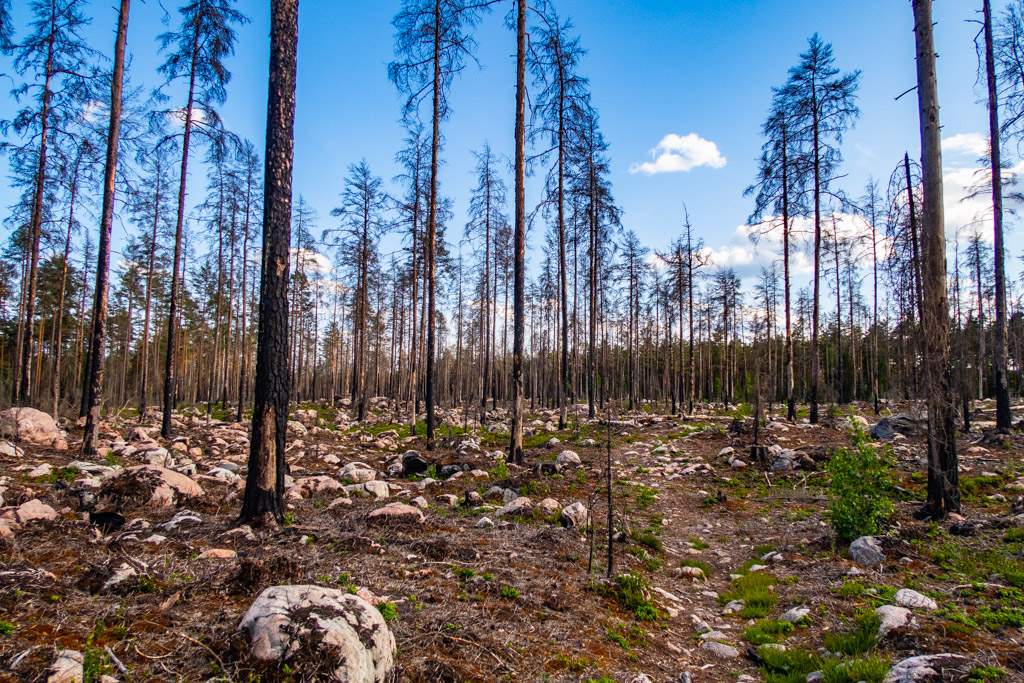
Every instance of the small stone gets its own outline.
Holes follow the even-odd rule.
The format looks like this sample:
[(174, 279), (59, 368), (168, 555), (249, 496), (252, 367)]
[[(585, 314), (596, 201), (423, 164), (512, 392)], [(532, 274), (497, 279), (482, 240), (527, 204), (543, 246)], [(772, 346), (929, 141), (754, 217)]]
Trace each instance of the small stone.
[(426, 509), (428, 506), (428, 502), (425, 498), (421, 496), (417, 496), (416, 498), (412, 499), (411, 504), (421, 509)]
[(726, 644), (715, 641), (705, 641), (699, 647), (718, 657), (726, 659), (734, 659), (738, 657), (740, 653), (736, 648)]
[(490, 528), (494, 526), (494, 522), (490, 518), (486, 517), (480, 518), (475, 525), (476, 528)]
[(695, 580), (702, 580), (706, 577), (704, 572), (700, 567), (684, 566), (679, 569), (678, 576), (681, 577), (686, 577)]
[(561, 452), (556, 459), (556, 464), (561, 466), (582, 465), (581, 460), (578, 454), (571, 450), (567, 450)]
[(49, 463), (43, 463), (38, 466), (27, 474), (27, 477), (31, 479), (46, 477), (50, 475), (54, 468)]
[(50, 675), (47, 679), (47, 683), (79, 683), (84, 680), (83, 664), (84, 660), (82, 653), (75, 650), (62, 650), (55, 661), (50, 670)]
[(938, 605), (934, 600), (914, 590), (904, 588), (899, 590), (895, 595), (895, 603), (900, 606), (915, 609), (938, 610)]
[(581, 502), (578, 501), (562, 509), (559, 517), (562, 525), (571, 529), (581, 529), (587, 526), (590, 520), (590, 513), (586, 506)]
[(411, 523), (422, 524), (425, 520), (423, 513), (417, 508), (410, 505), (399, 503), (391, 503), (373, 511), (367, 516), (367, 520), (373, 523)]
[(235, 558), (237, 554), (234, 550), (228, 549), (223, 549), (213, 548), (200, 553), (197, 559), (231, 559)]
[(723, 609), (723, 614), (727, 615), (730, 614), (736, 613), (742, 610), (745, 605), (744, 600), (733, 600), (726, 604)]
[(879, 627), (878, 638), (881, 639), (891, 631), (901, 628), (909, 622), (912, 613), (906, 608), (890, 605), (885, 605), (875, 609), (875, 611), (881, 619), (881, 623)]
[(810, 613), (810, 609), (805, 607), (794, 607), (783, 614), (780, 618), (781, 621), (788, 623), (796, 623), (808, 617)]
[(458, 497), (452, 494), (443, 494), (435, 497), (435, 500), (449, 507), (455, 507), (458, 503)]
[(963, 660), (962, 656), (954, 654), (944, 653), (945, 654), (923, 655), (915, 656), (902, 660), (892, 667), (886, 676), (883, 683), (923, 683), (924, 681), (937, 680), (942, 674), (942, 663), (947, 660)]
[(387, 499), (390, 495), (390, 490), (387, 483), (382, 481), (372, 480), (364, 483), (363, 488), (370, 494), (379, 499)]
[(23, 504), (14, 510), (14, 520), (23, 525), (33, 521), (51, 521), (59, 517), (58, 513), (51, 507), (42, 502), (37, 499), (33, 499)]

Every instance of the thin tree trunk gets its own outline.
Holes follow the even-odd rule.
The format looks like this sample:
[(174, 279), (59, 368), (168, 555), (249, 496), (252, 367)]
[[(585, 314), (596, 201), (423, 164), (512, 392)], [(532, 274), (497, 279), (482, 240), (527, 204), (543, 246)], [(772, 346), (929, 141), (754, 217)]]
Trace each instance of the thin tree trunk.
[(517, 71), (515, 137), (515, 205), (514, 250), (513, 351), (512, 368), (512, 414), (510, 460), (518, 465), (524, 462), (523, 441), (523, 359), (525, 328), (525, 223), (526, 217), (525, 194), (525, 89), (526, 25), (526, 0), (517, 0)]
[(175, 357), (178, 335), (177, 323), (178, 307), (178, 299), (184, 225), (188, 159), (193, 119), (193, 108), (196, 83), (196, 69), (199, 51), (199, 33), (196, 29), (193, 39), (190, 69), (190, 77), (184, 124), (180, 176), (179, 181), (177, 214), (168, 321), (168, 340), (165, 364), (165, 378), (163, 396), (163, 409), (161, 434), (165, 439), (171, 436), (171, 415), (176, 394), (175, 375)]
[(996, 317), (993, 344), (993, 355), (996, 401), (996, 426), (1000, 429), (1009, 429), (1011, 425), (1011, 415), (1008, 383), (1005, 257), (1002, 219), (1003, 215), (1002, 202), (1001, 157), (999, 141), (999, 132), (997, 86), (993, 50), (991, 0), (983, 0), (985, 50), (989, 121), (994, 240), (994, 268)]
[(82, 446), (83, 455), (95, 455), (100, 415), (99, 395), (102, 389), (103, 373), (103, 359), (105, 353), (110, 247), (115, 195), (115, 186), (122, 104), (122, 92), (126, 38), (129, 18), (130, 0), (121, 0), (117, 33), (115, 43), (114, 67), (111, 86), (110, 117), (108, 129), (107, 150), (104, 179), (104, 191), (102, 205), (93, 316), (93, 329), (90, 354), (92, 359), (87, 387), (88, 394), (86, 422)]

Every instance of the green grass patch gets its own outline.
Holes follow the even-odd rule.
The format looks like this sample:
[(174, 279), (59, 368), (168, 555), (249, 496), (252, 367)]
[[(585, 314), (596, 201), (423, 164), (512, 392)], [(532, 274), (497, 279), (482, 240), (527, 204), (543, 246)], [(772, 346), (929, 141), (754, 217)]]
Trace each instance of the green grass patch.
[(821, 670), (823, 683), (881, 683), (889, 671), (889, 659), (882, 657), (867, 657), (843, 661), (829, 660), (824, 663)]
[(764, 619), (745, 629), (744, 636), (746, 640), (756, 646), (772, 643), (780, 643), (789, 635), (794, 631), (794, 625), (790, 623), (774, 620)]
[(765, 683), (806, 683), (807, 674), (820, 670), (821, 666), (821, 659), (816, 653), (805, 650), (791, 648), (784, 651), (772, 649), (762, 649), (759, 653), (762, 659), (762, 671), (765, 676)]
[(862, 610), (857, 615), (855, 619), (855, 630), (845, 633), (827, 633), (824, 637), (824, 647), (832, 653), (854, 656), (863, 654), (871, 650), (876, 645), (878, 630), (882, 620), (874, 611)]
[(720, 595), (719, 601), (723, 604), (736, 600), (741, 600), (745, 603), (738, 616), (745, 619), (754, 619), (766, 617), (778, 602), (778, 597), (772, 589), (777, 582), (776, 578), (770, 575), (762, 573), (744, 574), (733, 581), (731, 587)]

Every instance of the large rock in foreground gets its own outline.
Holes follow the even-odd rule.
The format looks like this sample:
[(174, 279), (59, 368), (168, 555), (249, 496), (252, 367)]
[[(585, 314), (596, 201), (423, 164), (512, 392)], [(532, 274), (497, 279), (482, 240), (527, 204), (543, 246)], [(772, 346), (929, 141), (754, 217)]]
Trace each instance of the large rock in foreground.
[(0, 413), (0, 435), (19, 439), (35, 445), (51, 447), (60, 450), (67, 450), (67, 443), (64, 435), (52, 417), (48, 414), (32, 408), (11, 408)]
[[(272, 586), (264, 590), (250, 606), (238, 627), (250, 634), (253, 655), (260, 661), (268, 662), (289, 660), (301, 652), (303, 661), (326, 661), (330, 680), (347, 683), (381, 683), (390, 679), (394, 668), (395, 640), (380, 612), (363, 599), (340, 590), (311, 585)], [(302, 671), (307, 675), (315, 672)]]

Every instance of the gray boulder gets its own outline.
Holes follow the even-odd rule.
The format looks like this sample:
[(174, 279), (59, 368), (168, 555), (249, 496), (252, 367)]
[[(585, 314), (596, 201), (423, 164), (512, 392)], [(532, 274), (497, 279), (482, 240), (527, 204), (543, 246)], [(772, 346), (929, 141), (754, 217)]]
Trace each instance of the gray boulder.
[(907, 413), (899, 413), (883, 418), (870, 428), (870, 437), (877, 439), (889, 439), (899, 433), (905, 436), (920, 436), (925, 433), (927, 426), (926, 420)]
[(885, 557), (880, 544), (877, 538), (872, 536), (862, 536), (853, 541), (849, 547), (849, 553), (852, 560), (858, 564), (865, 566), (869, 566), (881, 564), (884, 561)]

